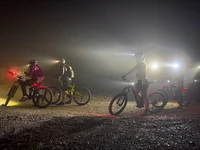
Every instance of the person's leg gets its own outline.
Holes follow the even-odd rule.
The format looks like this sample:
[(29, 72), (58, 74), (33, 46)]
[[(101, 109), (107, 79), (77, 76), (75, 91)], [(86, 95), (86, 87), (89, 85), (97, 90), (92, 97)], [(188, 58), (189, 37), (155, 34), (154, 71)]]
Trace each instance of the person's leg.
[(23, 95), (21, 99), (19, 100), (22, 102), (26, 101), (28, 98), (28, 96), (26, 90), (26, 86), (29, 86), (30, 84), (30, 80), (26, 80), (25, 82), (21, 82), (21, 86), (22, 94)]
[(66, 93), (65, 92), (67, 89), (67, 83), (64, 79), (61, 87), (62, 93), (62, 97), (61, 102), (56, 105), (64, 105), (65, 103), (64, 104), (65, 96)]
[(135, 87), (137, 99), (136, 98), (136, 103), (137, 103), (136, 107), (140, 108), (144, 106), (143, 103), (142, 90), (142, 81), (141, 80), (137, 80), (139, 81), (137, 82)]
[[(69, 86), (71, 83), (71, 79), (68, 78), (65, 85), (65, 91), (69, 91), (70, 92), (70, 87)], [(66, 104), (71, 104), (72, 101), (70, 94), (71, 96), (71, 93), (68, 93), (68, 96), (70, 96), (70, 97), (68, 97), (70, 99), (66, 102), (64, 103)]]

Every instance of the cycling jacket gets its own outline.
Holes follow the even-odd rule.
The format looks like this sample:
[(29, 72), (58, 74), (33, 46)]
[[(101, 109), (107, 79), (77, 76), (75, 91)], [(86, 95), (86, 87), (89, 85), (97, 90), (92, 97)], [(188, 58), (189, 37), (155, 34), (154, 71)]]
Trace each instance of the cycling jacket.
[(42, 72), (41, 68), (37, 65), (32, 65), (31, 67), (30, 65), (29, 71), (25, 74), (30, 77), (32, 78), (30, 79), (37, 80), (42, 80), (40, 81), (41, 83), (44, 78), (43, 72)]

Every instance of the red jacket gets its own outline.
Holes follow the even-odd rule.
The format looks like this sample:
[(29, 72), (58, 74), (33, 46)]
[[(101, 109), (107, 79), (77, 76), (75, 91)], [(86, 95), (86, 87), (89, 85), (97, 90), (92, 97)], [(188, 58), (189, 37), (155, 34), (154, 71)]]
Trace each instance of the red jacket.
[(41, 68), (37, 65), (32, 65), (34, 66), (30, 66), (29, 72), (25, 74), (30, 77), (32, 78), (30, 79), (36, 79), (37, 80), (38, 79), (43, 80), (44, 78), (43, 72), (42, 72)]

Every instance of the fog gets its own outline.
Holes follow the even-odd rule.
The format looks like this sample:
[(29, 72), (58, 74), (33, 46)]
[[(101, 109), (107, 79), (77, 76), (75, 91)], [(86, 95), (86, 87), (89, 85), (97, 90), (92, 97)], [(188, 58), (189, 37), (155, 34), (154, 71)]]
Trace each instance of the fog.
[[(150, 3), (143, 1), (134, 2), (122, 1), (108, 1), (96, 2), (87, 0), (85, 1), (76, 0), (76, 1), (42, 2), (1, 2), (0, 9), (2, 16), (0, 16), (1, 21), (0, 30), (1, 34), (0, 39), (0, 56), (1, 60), (0, 65), (4, 72), (13, 67), (20, 67), (22, 74), (25, 67), (21, 67), (26, 65), (30, 59), (36, 59), (43, 70), (45, 75), (44, 85), (54, 84), (58, 70), (55, 60), (62, 58), (66, 59), (66, 63), (72, 66), (75, 72), (75, 76), (79, 78), (79, 83), (89, 87), (93, 93), (108, 93), (112, 94), (121, 89), (124, 85), (120, 77), (126, 73), (135, 66), (135, 61), (132, 53), (139, 52), (143, 52), (145, 57), (148, 68), (148, 80), (159, 80), (163, 79), (167, 72), (170, 72), (169, 64), (180, 62), (185, 79), (185, 84), (188, 85), (192, 80), (197, 70), (199, 63), (200, 47), (199, 42), (199, 8), (197, 2), (170, 1), (160, 2), (155, 0)], [(151, 64), (155, 62), (159, 63), (161, 68), (158, 72), (151, 71)], [(127, 77), (134, 82), (134, 73)], [(158, 82), (151, 86), (160, 87)]]

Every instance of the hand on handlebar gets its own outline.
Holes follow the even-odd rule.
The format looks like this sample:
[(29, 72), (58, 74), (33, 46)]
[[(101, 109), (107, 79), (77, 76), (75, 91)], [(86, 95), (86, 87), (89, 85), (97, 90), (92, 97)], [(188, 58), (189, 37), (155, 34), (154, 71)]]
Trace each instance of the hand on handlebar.
[(126, 75), (124, 75), (120, 78), (125, 79)]
[(26, 78), (21, 76), (20, 80), (23, 82), (25, 82), (27, 79)]
[(128, 80), (127, 80), (125, 75), (123, 76), (122, 77), (123, 81), (127, 82), (131, 82)]

